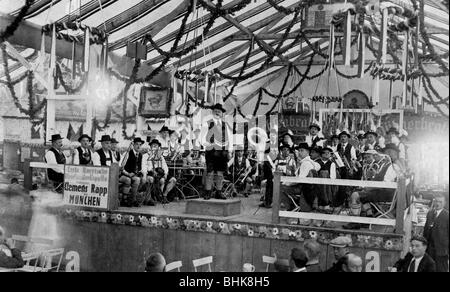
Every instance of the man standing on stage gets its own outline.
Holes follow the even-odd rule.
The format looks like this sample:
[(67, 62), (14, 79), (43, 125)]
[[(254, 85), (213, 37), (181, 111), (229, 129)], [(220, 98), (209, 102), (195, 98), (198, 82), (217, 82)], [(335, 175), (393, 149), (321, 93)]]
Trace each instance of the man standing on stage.
[(155, 138), (161, 143), (161, 147), (163, 151), (163, 156), (166, 157), (168, 156), (170, 152), (169, 150), (170, 136), (173, 132), (174, 131), (170, 130), (167, 126), (163, 126), (160, 130), (159, 132), (160, 134)]
[(92, 158), (93, 154), (91, 150), (90, 149), (90, 145), (92, 141), (92, 138), (85, 134), (84, 134), (77, 140), (80, 142), (81, 146), (77, 148), (74, 154), (73, 163), (75, 165), (92, 165)]
[[(128, 206), (133, 206), (138, 207), (140, 203), (138, 201), (137, 194), (139, 186), (141, 181), (142, 173), (142, 162), (143, 156), (140, 152), (141, 147), (145, 142), (140, 138), (135, 138), (133, 141), (133, 147), (127, 154), (122, 162), (123, 168), (119, 181), (120, 183), (124, 184), (123, 193), (124, 195), (128, 195), (127, 202)], [(131, 189), (131, 198), (130, 195), (130, 187)]]
[[(63, 143), (62, 144), (63, 138), (58, 134), (56, 135), (52, 135), (51, 139), (52, 145), (45, 155), (45, 162), (48, 164), (52, 164), (54, 165), (59, 164), (63, 165), (66, 164), (66, 158), (63, 152), (61, 151)], [(49, 179), (53, 182), (56, 192), (61, 193), (63, 192), (64, 174), (64, 168), (63, 167), (59, 168), (49, 168), (47, 171)]]
[(224, 119), (224, 114), (225, 110), (221, 104), (217, 104), (212, 107), (213, 117), (205, 123), (202, 128), (202, 143), (205, 147), (205, 155), (207, 168), (207, 172), (205, 190), (206, 191), (205, 200), (209, 200), (212, 196), (213, 192), (212, 189), (214, 180), (215, 181), (216, 191), (215, 199), (226, 199), (222, 192), (224, 173), (227, 169), (229, 158), (229, 153), (228, 151), (232, 149), (232, 134), (229, 126)]
[(95, 166), (111, 166), (111, 164), (116, 162), (113, 157), (111, 149), (111, 137), (108, 135), (103, 135), (100, 141), (102, 148), (98, 150), (93, 154), (93, 158), (92, 158), (94, 167)]
[(433, 258), (436, 263), (436, 268), (437, 272), (448, 272), (449, 270), (448, 264), (449, 258), (449, 214), (448, 210), (444, 209), (446, 202), (444, 195), (440, 194), (434, 198), (434, 208), (429, 211), (428, 213), (423, 235), (427, 239), (428, 243), (427, 253)]

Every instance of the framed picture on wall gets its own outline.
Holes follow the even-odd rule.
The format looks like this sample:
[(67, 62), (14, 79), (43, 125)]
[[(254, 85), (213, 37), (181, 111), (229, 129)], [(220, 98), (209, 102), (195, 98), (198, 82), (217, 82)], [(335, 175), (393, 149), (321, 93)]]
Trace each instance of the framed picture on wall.
[(348, 92), (343, 96), (343, 107), (346, 109), (368, 109), (371, 107), (369, 99), (367, 95), (363, 92), (359, 90), (352, 90)]
[(140, 115), (146, 118), (170, 118), (170, 104), (172, 92), (171, 88), (147, 87), (142, 87), (140, 97), (139, 111), (139, 115)]

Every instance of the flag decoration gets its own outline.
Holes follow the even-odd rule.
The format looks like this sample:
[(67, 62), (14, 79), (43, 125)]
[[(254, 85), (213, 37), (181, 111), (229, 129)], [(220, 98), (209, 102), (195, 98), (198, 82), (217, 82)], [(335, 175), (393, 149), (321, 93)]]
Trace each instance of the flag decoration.
[(352, 29), (351, 24), (352, 26), (351, 18), (351, 14), (350, 10), (348, 10), (344, 25), (344, 42), (343, 46), (344, 58), (344, 65), (346, 66), (350, 66), (351, 64), (351, 41)]
[(366, 37), (362, 27), (361, 28), (359, 38), (359, 48), (358, 67), (358, 74), (359, 78), (364, 78), (365, 54), (366, 41)]

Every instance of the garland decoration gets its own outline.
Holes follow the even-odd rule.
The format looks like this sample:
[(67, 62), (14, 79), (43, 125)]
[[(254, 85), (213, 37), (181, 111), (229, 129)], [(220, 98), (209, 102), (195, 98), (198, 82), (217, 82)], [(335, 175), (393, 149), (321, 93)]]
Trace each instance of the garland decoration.
[(55, 26), (56, 32), (56, 37), (59, 39), (63, 39), (70, 42), (77, 43), (84, 43), (84, 34), (76, 36), (77, 35), (70, 35), (64, 32), (69, 30), (76, 31), (82, 31), (84, 32), (89, 31), (89, 35), (90, 35), (89, 39), (91, 43), (102, 45), (107, 41), (107, 33), (104, 31), (94, 27), (90, 27), (86, 25), (82, 24), (78, 22), (65, 22), (61, 23), (57, 22), (52, 24), (48, 24), (42, 27), (42, 31), (46, 36), (51, 36), (53, 26)]
[[(73, 88), (69, 86), (65, 80), (64, 79), (63, 74), (61, 68), (59, 64), (56, 64), (56, 78), (67, 93), (73, 95), (79, 93), (81, 90), (86, 84), (88, 80), (88, 74), (83, 74), (85, 75), (81, 77), (81, 81), (78, 86)], [(57, 86), (57, 84), (55, 81), (55, 85)]]
[(1, 31), (0, 36), (0, 43), (4, 42), (5, 41), (14, 34), (18, 27), (25, 17), (28, 11), (34, 2), (34, 0), (26, 0), (25, 4), (21, 9), (18, 15), (17, 16), (10, 25), (8, 25), (4, 31)]
[[(194, 0), (191, 0), (187, 10), (187, 13), (183, 17), (180, 29), (178, 32), (174, 42), (168, 54), (158, 67), (153, 70), (149, 75), (144, 78), (137, 79), (132, 81), (134, 83), (142, 83), (151, 81), (154, 77), (160, 73), (165, 66), (170, 60), (171, 59), (171, 55), (175, 52), (178, 47), (179, 42), (180, 42), (186, 28), (186, 26), (188, 19), (194, 8)], [(218, 6), (221, 6), (221, 3), (219, 3)]]
[(336, 102), (340, 102), (339, 103), (343, 101), (343, 99), (342, 97), (334, 96), (325, 96), (319, 95), (321, 96), (315, 96), (309, 99), (314, 102), (318, 102), (327, 104)]
[[(288, 39), (287, 37), (296, 22), (296, 20), (300, 11), (296, 11), (294, 16), (288, 27), (286, 29), (282, 38), (282, 40), (277, 46), (273, 52), (268, 52), (260, 42), (260, 40), (254, 35), (254, 39), (260, 48), (268, 54), (268, 57), (263, 63), (260, 67), (249, 73), (241, 76), (235, 77), (229, 75), (222, 72), (217, 68), (214, 69), (214, 72), (218, 74), (222, 78), (240, 82), (253, 77), (267, 69), (267, 68), (272, 62), (275, 56), (281, 56), (280, 51), (284, 43)], [(288, 49), (288, 50), (296, 43), (297, 39), (301, 38), (300, 32), (296, 38), (291, 44)]]
[(319, 4), (316, 2), (320, 2), (321, 1), (308, 0), (298, 1), (300, 2), (297, 6), (288, 8), (285, 7), (277, 4), (277, 1), (271, 0), (266, 1), (274, 8), (279, 12), (283, 13), (284, 14), (289, 15), (293, 13), (298, 12), (305, 8), (312, 6), (310, 5)]
[(276, 101), (272, 107), (266, 114), (266, 115), (270, 115), (276, 107), (282, 98), (284, 91), (286, 87), (291, 74), (292, 68), (294, 67), (292, 63), (289, 64), (289, 65), (287, 74), (282, 86), (282, 87)]
[(218, 1), (218, 5), (214, 8), (210, 7), (204, 0), (199, 0), (200, 5), (205, 9), (209, 10), (211, 14), (215, 14), (218, 16), (224, 16), (231, 15), (243, 9), (250, 4), (251, 4), (252, 0), (244, 0), (232, 7), (228, 8), (222, 8), (222, 6), (223, 0)]
[(14, 105), (18, 108), (19, 112), (28, 116), (32, 119), (34, 119), (35, 115), (42, 110), (42, 109), (46, 104), (46, 98), (36, 105), (34, 103), (33, 80), (34, 79), (33, 72), (27, 71), (25, 75), (20, 77), (20, 81), (27, 79), (28, 103), (28, 110), (23, 107), (20, 102), (15, 92), (14, 85), (18, 83), (16, 79), (13, 83), (10, 74), (8, 64), (8, 56), (5, 45), (1, 44), (2, 57), (3, 61), (3, 66), (5, 74), (6, 80), (3, 84), (7, 86), (13, 99)]

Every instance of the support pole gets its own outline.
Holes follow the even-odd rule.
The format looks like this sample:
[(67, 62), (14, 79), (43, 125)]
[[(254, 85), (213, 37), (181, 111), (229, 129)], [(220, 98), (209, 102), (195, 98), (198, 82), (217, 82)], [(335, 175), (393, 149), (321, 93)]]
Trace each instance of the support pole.
[(396, 220), (395, 233), (398, 234), (404, 234), (404, 214), (406, 207), (406, 182), (405, 178), (401, 177), (398, 182), (397, 194), (396, 209)]
[(272, 214), (272, 223), (275, 224), (279, 224), (280, 219), (279, 221), (280, 200), (280, 196), (281, 178), (281, 174), (280, 172), (276, 172), (274, 173), (273, 184), (273, 196), (272, 203), (273, 201)]

